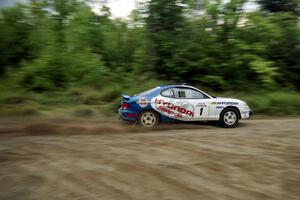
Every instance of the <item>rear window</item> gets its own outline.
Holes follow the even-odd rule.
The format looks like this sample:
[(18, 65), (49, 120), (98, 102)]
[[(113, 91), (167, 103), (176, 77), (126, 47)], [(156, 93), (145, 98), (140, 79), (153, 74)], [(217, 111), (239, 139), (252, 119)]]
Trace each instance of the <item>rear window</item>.
[(146, 96), (151, 93), (157, 90), (159, 87), (156, 87), (145, 91), (138, 94), (135, 95), (137, 96)]

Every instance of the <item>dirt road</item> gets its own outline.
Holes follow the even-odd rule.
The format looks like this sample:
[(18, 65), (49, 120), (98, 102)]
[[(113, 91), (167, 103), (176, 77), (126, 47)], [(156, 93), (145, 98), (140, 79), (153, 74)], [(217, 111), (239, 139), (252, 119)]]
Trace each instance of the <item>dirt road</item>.
[[(113, 133), (115, 129), (94, 129), (93, 134), (79, 134), (86, 129), (68, 128), (69, 134), (59, 134), (55, 128), (50, 130), (56, 130), (55, 134), (39, 134), (39, 129), (32, 126), (26, 129), (19, 124), (14, 125), (19, 132), (31, 130), (35, 134), (14, 134), (14, 130), (4, 123), (0, 124), (2, 132), (0, 136), (0, 199), (79, 199), (154, 200), (173, 200), (178, 199), (195, 200), (226, 199), (230, 200), (255, 199), (300, 199), (300, 118), (296, 119), (252, 120), (241, 122), (240, 127), (235, 129), (224, 129), (206, 125), (198, 125), (198, 129), (156, 131), (127, 133), (123, 132)], [(39, 124), (40, 132), (45, 131), (47, 125)], [(73, 135), (72, 131), (78, 133)]]

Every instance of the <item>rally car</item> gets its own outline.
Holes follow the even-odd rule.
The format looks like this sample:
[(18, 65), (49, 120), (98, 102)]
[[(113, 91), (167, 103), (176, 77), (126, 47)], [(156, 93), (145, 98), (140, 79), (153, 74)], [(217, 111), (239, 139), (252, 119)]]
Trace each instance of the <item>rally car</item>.
[(165, 85), (154, 88), (133, 96), (123, 95), (119, 111), (119, 118), (128, 121), (133, 121), (144, 127), (152, 127), (156, 125), (160, 122), (181, 121), (219, 121), (221, 126), (227, 128), (233, 128), (237, 126), (239, 120), (242, 119), (249, 118), (253, 111), (249, 107), (246, 102), (238, 99), (228, 98), (214, 97), (194, 87), (186, 85)]

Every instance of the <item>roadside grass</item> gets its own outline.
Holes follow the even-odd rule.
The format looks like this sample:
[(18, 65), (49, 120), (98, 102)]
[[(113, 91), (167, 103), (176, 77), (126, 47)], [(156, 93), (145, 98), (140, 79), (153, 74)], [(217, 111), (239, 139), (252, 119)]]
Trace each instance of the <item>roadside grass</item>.
[[(161, 82), (154, 80), (150, 80), (134, 85), (130, 84), (125, 86), (121, 86), (111, 85), (100, 89), (88, 87), (72, 87), (68, 89), (41, 93), (37, 93), (21, 90), (2, 90), (0, 93), (0, 117), (17, 116), (56, 116), (54, 115), (65, 117), (103, 118), (109, 118), (116, 117), (122, 94), (133, 95), (157, 86), (161, 84)], [(233, 91), (216, 93), (207, 91), (207, 93), (217, 96), (237, 98), (246, 101), (253, 110), (255, 114), (281, 116), (295, 116), (300, 115), (300, 93), (292, 91), (280, 90), (282, 91), (266, 91), (244, 92), (235, 92)]]
[(231, 97), (240, 99), (246, 102), (253, 110), (255, 114), (259, 114), (274, 115), (278, 116), (283, 115), (300, 115), (300, 93), (299, 93), (292, 91), (289, 92), (285, 91), (274, 91), (270, 92), (266, 92), (248, 93), (241, 92), (239, 93), (226, 93), (220, 94), (217, 96), (227, 97)]
[(248, 101), (250, 105), (251, 106), (259, 113), (273, 114), (278, 115), (300, 115), (300, 97), (299, 93), (295, 93), (275, 92), (271, 92), (273, 93), (268, 93), (264, 96), (257, 95), (253, 96), (249, 96)]

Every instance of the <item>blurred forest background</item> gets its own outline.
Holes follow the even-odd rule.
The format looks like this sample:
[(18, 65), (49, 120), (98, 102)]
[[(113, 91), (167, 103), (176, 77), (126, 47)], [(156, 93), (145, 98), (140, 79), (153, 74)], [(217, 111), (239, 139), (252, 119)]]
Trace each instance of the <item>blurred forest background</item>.
[(253, 107), (254, 112), (270, 114), (287, 114), (296, 115), (300, 114), (300, 0), (258, 0), (254, 2), (258, 5), (257, 9), (247, 10), (248, 0), (152, 0), (139, 3), (128, 18), (112, 18), (109, 7), (103, 5), (99, 12), (94, 12), (91, 7), (93, 1), (67, 0), (32, 0), (24, 4), (18, 4), (0, 10), (0, 116), (31, 115), (53, 113), (70, 114), (76, 116), (107, 116), (114, 115), (122, 93), (132, 94), (152, 87), (167, 83), (189, 83), (214, 95), (236, 97), (246, 100)]

